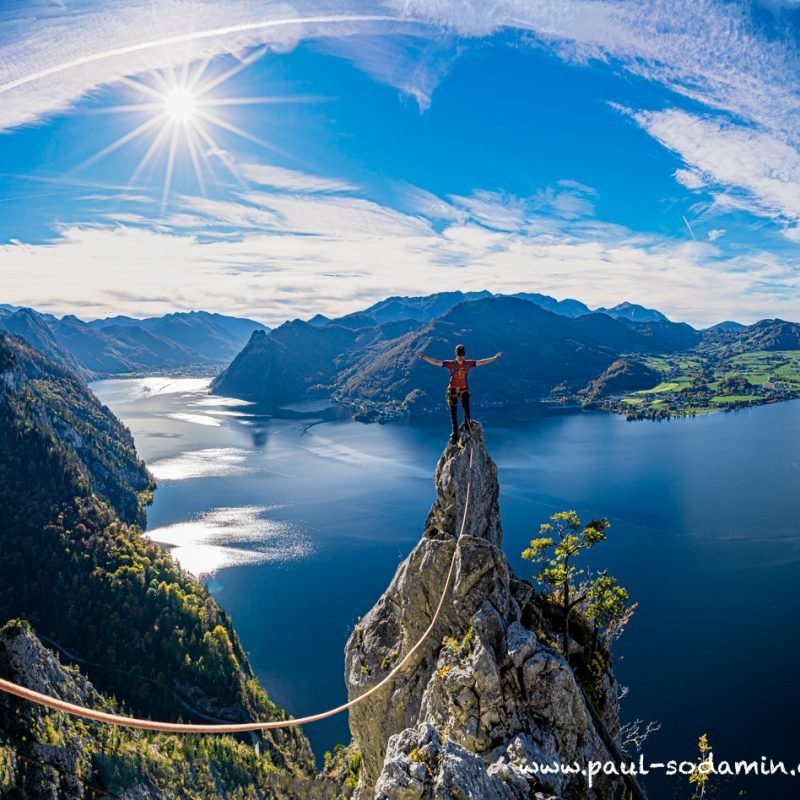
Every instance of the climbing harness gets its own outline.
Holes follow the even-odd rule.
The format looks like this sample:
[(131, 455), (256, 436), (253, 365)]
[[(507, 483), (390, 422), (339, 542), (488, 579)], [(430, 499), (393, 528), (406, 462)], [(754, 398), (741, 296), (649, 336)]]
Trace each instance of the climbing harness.
[(337, 715), (357, 705), (381, 689), (398, 674), (431, 633), (439, 617), (454, 572), (459, 541), (465, 529), (470, 500), (474, 447), (470, 443), (470, 450), (466, 491), (463, 515), (448, 573), (437, 608), (429, 625), (416, 643), (403, 658), (382, 680), (362, 694), (342, 705), (308, 716), (283, 720), (263, 722), (200, 724), (160, 722), (114, 714), (84, 707), (76, 704), (61, 700), (0, 678), (0, 690), (33, 703), (72, 715), (108, 724), (165, 733), (202, 734), (214, 734), (237, 733), (301, 726)]

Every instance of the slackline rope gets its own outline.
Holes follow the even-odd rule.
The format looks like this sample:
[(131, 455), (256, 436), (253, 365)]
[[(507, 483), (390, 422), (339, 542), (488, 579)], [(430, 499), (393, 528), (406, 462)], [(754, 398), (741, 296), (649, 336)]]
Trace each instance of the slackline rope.
[(458, 540), (464, 532), (470, 501), (474, 445), (470, 444), (470, 451), (466, 492), (463, 515), (448, 573), (437, 608), (429, 625), (420, 638), (399, 663), (378, 683), (356, 698), (336, 707), (308, 716), (283, 720), (263, 722), (200, 724), (173, 723), (154, 721), (110, 713), (88, 708), (52, 697), (0, 678), (0, 691), (43, 706), (72, 715), (103, 723), (158, 732), (194, 734), (215, 734), (234, 733), (294, 727), (329, 718), (350, 709), (381, 689), (402, 669), (431, 633), (440, 615), (454, 570), (458, 551)]

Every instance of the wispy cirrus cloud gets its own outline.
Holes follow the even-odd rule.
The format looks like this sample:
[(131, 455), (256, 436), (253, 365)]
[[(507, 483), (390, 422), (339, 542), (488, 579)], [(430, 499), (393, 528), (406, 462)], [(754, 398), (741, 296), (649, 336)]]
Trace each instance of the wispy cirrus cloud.
[(293, 192), (310, 193), (347, 192), (356, 191), (358, 187), (349, 182), (310, 174), (297, 170), (288, 169), (267, 164), (249, 163), (239, 164), (239, 170), (245, 179), (255, 184)]
[(282, 52), (309, 38), (345, 37), (360, 31), (380, 31), (388, 33), (409, 24), (393, 13), (374, 11), (374, 4), (363, 3), (363, 9), (338, 13), (328, 4), (311, 0), (293, 5), (277, 2), (265, 4), (254, 0), (238, 0), (234, 3), (208, 0), (166, 1), (156, 4), (139, 0), (114, 0), (110, 3), (88, 2), (74, 7), (55, 3), (10, 1), (0, 11), (0, 130), (14, 128), (64, 110), (98, 88), (129, 76), (156, 69), (174, 68), (222, 54), (235, 54), (262, 44)]
[[(794, 237), (800, 179), (796, 166), (800, 158), (800, 56), (795, 28), (781, 15), (765, 20), (753, 4), (710, 0), (646, 0), (636, 3), (596, 0), (576, 0), (567, 4), (552, 0), (501, 0), (488, 4), (474, 0), (398, 0), (394, 7), (417, 18), (465, 36), (483, 36), (505, 27), (529, 31), (533, 41), (573, 64), (601, 63), (610, 69), (649, 81), (675, 93), (675, 98), (665, 110), (635, 110), (632, 117), (659, 142), (683, 159), (687, 167), (676, 171), (676, 179), (687, 189), (709, 191), (730, 205), (737, 197), (740, 204), (787, 227), (787, 236)], [(694, 104), (682, 109), (676, 108), (680, 97)], [(797, 4), (772, 2), (773, 7)]]
[(664, 146), (680, 155), (689, 169), (681, 169), (676, 176), (679, 182), (691, 190), (708, 189), (717, 194), (727, 193), (728, 203), (735, 197), (741, 207), (791, 226), (800, 219), (800, 152), (776, 134), (674, 109), (655, 112), (645, 111), (633, 114), (635, 121)]
[[(456, 56), (455, 37), (466, 42), (510, 30), (526, 34), (536, 46), (547, 45), (562, 58), (578, 63), (594, 60), (658, 83), (709, 106), (794, 136), (800, 102), (794, 77), (798, 62), (796, 48), (785, 28), (769, 32), (755, 22), (750, 5), (710, 0), (645, 0), (637, 4), (610, 0), (494, 0), (356, 0), (345, 5), (300, 0), (291, 5), (243, 0), (233, 3), (198, 0), (153, 4), (137, 0), (118, 0), (112, 3), (88, 3), (73, 9), (42, 3), (16, 3), (3, 8), (4, 32), (0, 54), (0, 92), (5, 96), (0, 126), (13, 126), (63, 108), (98, 86), (147, 69), (176, 65), (261, 44), (284, 48), (304, 39), (322, 38), (378, 79), (428, 100)], [(449, 57), (424, 58), (440, 51), (451, 53)], [(60, 48), (51, 47), (57, 36)]]
[(644, 0), (635, 4), (616, 0), (575, 0), (567, 4), (556, 0), (497, 0), (489, 4), (478, 0), (397, 0), (389, 5), (398, 12), (464, 36), (484, 37), (506, 27), (529, 32), (563, 58), (578, 64), (593, 60), (660, 84), (714, 109), (724, 110), (792, 136), (798, 134), (793, 116), (800, 111), (800, 101), (795, 78), (799, 57), (789, 29), (783, 24), (771, 31), (755, 20), (751, 4), (708, 0)]
[(420, 217), (403, 213), (365, 198), (334, 195), (321, 196), (290, 194), (252, 190), (241, 193), (237, 201), (221, 201), (199, 197), (182, 197), (183, 211), (166, 220), (166, 226), (201, 230), (208, 227), (235, 227), (240, 231), (255, 229), (278, 235), (292, 234), (335, 237), (339, 238), (415, 236), (425, 236), (431, 232), (430, 222)]

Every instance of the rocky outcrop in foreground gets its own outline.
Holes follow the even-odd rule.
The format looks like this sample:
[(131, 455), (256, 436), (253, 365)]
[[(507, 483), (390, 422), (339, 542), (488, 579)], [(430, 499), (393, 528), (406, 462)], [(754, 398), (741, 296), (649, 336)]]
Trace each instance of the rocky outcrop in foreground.
[[(338, 787), (324, 778), (316, 779), (292, 774), (275, 766), (268, 753), (257, 753), (248, 739), (225, 736), (185, 736), (154, 734), (87, 721), (0, 693), (0, 800), (85, 800), (111, 796), (126, 800), (265, 800), (332, 800), (339, 794)], [(0, 676), (36, 691), (81, 705), (114, 713), (122, 713), (115, 701), (99, 692), (76, 667), (66, 665), (50, 650), (45, 648), (25, 621), (11, 621), (0, 628)]]
[[(455, 571), (437, 626), (397, 677), (350, 712), (350, 728), (363, 762), (356, 797), (407, 800), (462, 798), (508, 800), (526, 798), (581, 798), (612, 800), (625, 796), (622, 782), (607, 778), (590, 788), (584, 775), (536, 775), (532, 765), (611, 759), (600, 731), (605, 726), (607, 739), (618, 735), (619, 726), (614, 676), (605, 676), (599, 710), (606, 724), (596, 724), (573, 670), (559, 653), (542, 641), (548, 637), (532, 586), (514, 578), (503, 552), (497, 468), (486, 450), (481, 427), (475, 422), (472, 434), (462, 431), (458, 445), (448, 445), (435, 470), (437, 497), (430, 511), (421, 540), (398, 569), (387, 591), (356, 628), (346, 646), (346, 679), (351, 700), (378, 683), (418, 640), (433, 618), (455, 550)], [(464, 510), (471, 449), (474, 454), (470, 502), (463, 534), (458, 536)]]

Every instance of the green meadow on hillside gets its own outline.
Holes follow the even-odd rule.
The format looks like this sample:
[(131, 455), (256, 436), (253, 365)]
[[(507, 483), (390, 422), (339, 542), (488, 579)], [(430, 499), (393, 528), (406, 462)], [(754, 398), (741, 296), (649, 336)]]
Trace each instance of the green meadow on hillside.
[(609, 398), (602, 406), (618, 413), (624, 413), (630, 419), (689, 416), (792, 399), (800, 396), (800, 350), (773, 351), (755, 350), (741, 353), (719, 352), (649, 356), (641, 360), (647, 366), (659, 373), (661, 381), (652, 387)]

